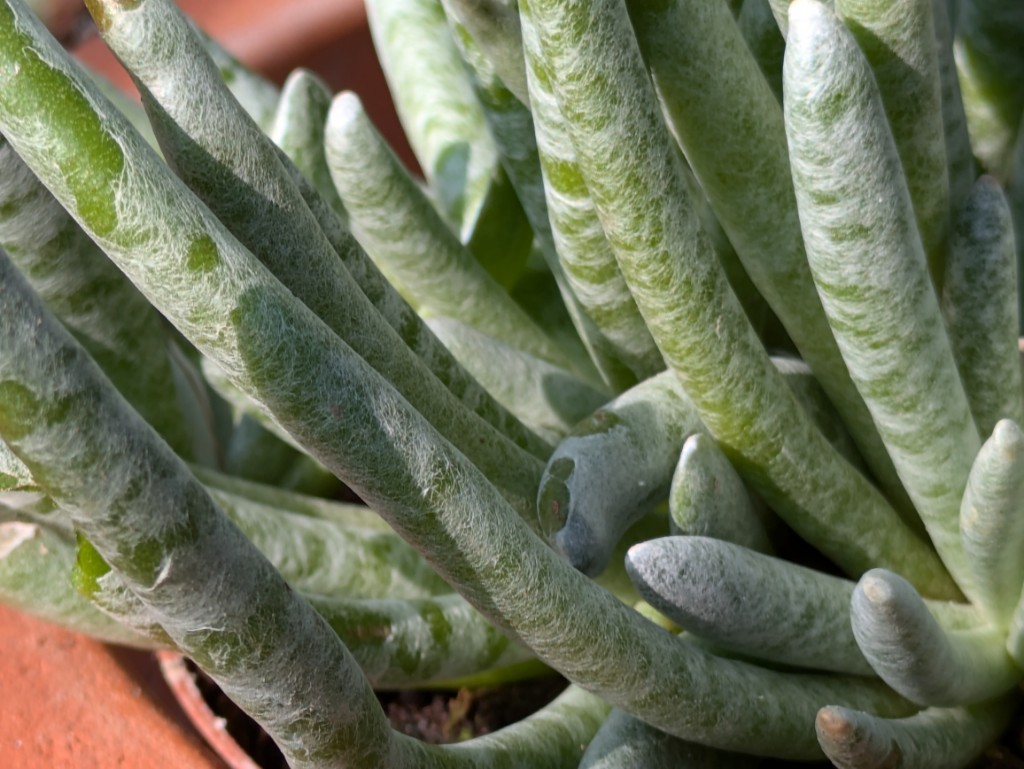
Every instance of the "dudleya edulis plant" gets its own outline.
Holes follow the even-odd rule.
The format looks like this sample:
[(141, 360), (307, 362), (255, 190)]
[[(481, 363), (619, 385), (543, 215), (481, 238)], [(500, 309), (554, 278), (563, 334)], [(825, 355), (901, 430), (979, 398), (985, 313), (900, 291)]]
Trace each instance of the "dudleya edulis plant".
[[(407, 174), (349, 92), (335, 97), (310, 73), (296, 72), (280, 92), (231, 60), (165, 0), (88, 0), (99, 29), (139, 84), (146, 116), (75, 66), (19, 0), (0, 3), (0, 598), (111, 641), (181, 649), (266, 728), (293, 767), (496, 767), (755, 766), (762, 757), (832, 761), (840, 767), (965, 767), (1006, 727), (1024, 671), (1024, 440), (1014, 213), (1024, 208), (1024, 15), (1017, 4), (983, 0), (694, 2), (682, 0), (370, 0), (375, 43), (425, 180)], [(371, 690), (528, 675), (541, 661), (573, 682), (553, 704), (506, 730), (448, 747), (429, 747), (392, 731)], [(325, 500), (342, 480), (370, 509)]]

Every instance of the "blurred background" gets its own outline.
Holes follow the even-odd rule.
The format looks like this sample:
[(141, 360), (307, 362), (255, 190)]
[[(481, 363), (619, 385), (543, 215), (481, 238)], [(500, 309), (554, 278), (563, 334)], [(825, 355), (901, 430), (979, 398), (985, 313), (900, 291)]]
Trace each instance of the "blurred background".
[[(381, 69), (377, 63), (367, 23), (363, 0), (175, 0), (177, 5), (204, 30), (247, 66), (278, 84), (282, 84), (289, 72), (298, 67), (309, 69), (325, 80), (334, 91), (352, 90), (358, 93), (371, 118), (410, 168), (416, 167), (394, 110)], [(101, 73), (125, 91), (137, 96), (131, 81), (99, 36), (82, 0), (26, 0), (57, 37), (81, 62)]]

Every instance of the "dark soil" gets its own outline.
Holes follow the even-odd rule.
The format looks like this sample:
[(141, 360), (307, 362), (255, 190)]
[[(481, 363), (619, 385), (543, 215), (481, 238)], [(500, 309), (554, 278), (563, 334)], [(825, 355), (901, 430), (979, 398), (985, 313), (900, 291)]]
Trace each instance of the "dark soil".
[(991, 747), (972, 769), (1024, 769), (1024, 705), (1019, 705), (1009, 727), (998, 744)]
[[(385, 692), (377, 695), (393, 727), (400, 732), (433, 744), (457, 742), (492, 732), (524, 718), (550, 702), (565, 688), (567, 682), (558, 675), (489, 689), (465, 689), (436, 692), (427, 691)], [(211, 680), (189, 663), (205, 699), (215, 713), (225, 719), (228, 732), (263, 769), (289, 769), (278, 749), (261, 728), (228, 699)], [(987, 750), (984, 756), (972, 765), (971, 769), (1024, 769), (1024, 707), (1020, 707), (1001, 742)], [(767, 760), (761, 764), (761, 769), (780, 769), (793, 766), (790, 762)], [(810, 769), (825, 769), (830, 763), (800, 764)]]
[[(558, 675), (486, 689), (460, 689), (456, 691), (429, 691), (379, 692), (377, 696), (389, 718), (393, 728), (405, 734), (432, 744), (442, 744), (461, 741), (486, 734), (521, 720), (552, 701), (568, 683)], [(226, 696), (211, 679), (187, 660), (187, 665), (196, 677), (197, 684), (211, 710), (226, 721), (226, 729), (239, 745), (264, 769), (289, 769), (277, 747), (264, 731)]]

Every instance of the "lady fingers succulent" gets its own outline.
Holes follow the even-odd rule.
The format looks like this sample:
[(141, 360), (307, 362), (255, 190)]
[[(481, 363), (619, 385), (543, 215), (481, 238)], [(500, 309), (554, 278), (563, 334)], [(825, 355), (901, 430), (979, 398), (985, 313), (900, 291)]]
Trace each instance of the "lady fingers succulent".
[[(350, 92), (335, 96), (311, 73), (297, 71), (280, 91), (232, 60), (166, 0), (87, 0), (98, 28), (139, 85), (145, 111), (119, 100), (65, 55), (21, 0), (2, 0), (0, 25), (0, 599), (117, 643), (175, 647), (191, 657), (274, 738), (293, 767), (500, 767), (755, 766), (764, 758), (831, 761), (839, 767), (966, 767), (1007, 725), (1024, 672), (1024, 443), (1016, 225), (1024, 227), (1024, 14), (1016, 3), (956, 0), (367, 0), (371, 29), (423, 179), (403, 168)], [(371, 689), (423, 687), (467, 678), (500, 681), (544, 667), (559, 671), (573, 684), (547, 708), (501, 732), (446, 747), (429, 746), (392, 731)], [(340, 480), (369, 508), (329, 501)]]

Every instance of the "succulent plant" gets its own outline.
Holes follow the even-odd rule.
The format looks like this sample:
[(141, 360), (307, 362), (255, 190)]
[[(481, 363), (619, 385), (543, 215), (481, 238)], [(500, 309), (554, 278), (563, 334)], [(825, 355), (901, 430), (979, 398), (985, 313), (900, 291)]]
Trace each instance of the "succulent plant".
[[(295, 72), (280, 91), (232, 60), (166, 0), (87, 0), (100, 32), (137, 81), (145, 110), (104, 97), (105, 88), (70, 60), (20, 0), (3, 0), (0, 20), (0, 599), (110, 641), (181, 649), (269, 732), (293, 767), (502, 767), (753, 766), (766, 757), (860, 767), (965, 767), (1006, 728), (1024, 672), (1024, 447), (1016, 222), (1024, 226), (1024, 12), (996, 1), (369, 0), (375, 42), (423, 178), (404, 169), (350, 92), (335, 96), (311, 73)], [(573, 683), (554, 703), (506, 730), (451, 746), (428, 746), (392, 731), (371, 690), (502, 680), (544, 669), (539, 660)], [(330, 501), (344, 481), (369, 507)]]

